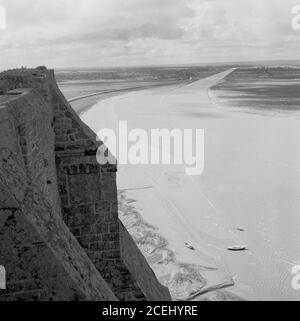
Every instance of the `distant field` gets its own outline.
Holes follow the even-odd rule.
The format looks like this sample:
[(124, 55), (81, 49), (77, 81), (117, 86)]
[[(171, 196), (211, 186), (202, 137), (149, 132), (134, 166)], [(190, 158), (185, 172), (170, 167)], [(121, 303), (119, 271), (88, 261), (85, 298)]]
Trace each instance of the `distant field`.
[(103, 69), (85, 69), (77, 70), (73, 69), (65, 70), (60, 69), (56, 70), (56, 77), (59, 82), (80, 81), (115, 81), (168, 81), (198, 79), (223, 71), (232, 67), (227, 65), (221, 66), (212, 66), (207, 66), (171, 67), (147, 67), (125, 68)]
[(240, 68), (236, 70), (219, 83), (211, 88), (211, 91), (219, 102), (226, 106), (233, 106), (242, 108), (255, 109), (256, 111), (273, 112), (291, 112), (300, 111), (300, 68), (278, 67), (258, 67), (256, 68)]
[(131, 91), (143, 90), (155, 87), (167, 86), (179, 84), (186, 84), (216, 74), (232, 67), (230, 66), (206, 66), (194, 67), (153, 67), (102, 69), (87, 69), (77, 70), (73, 69), (65, 70), (56, 70), (55, 72), (57, 81), (60, 88), (68, 100), (77, 100), (72, 102), (72, 106), (78, 114), (82, 113), (101, 99), (107, 98), (113, 95), (117, 95)]
[(67, 98), (70, 99), (79, 96), (87, 95), (99, 92), (103, 92), (121, 90), (133, 88), (145, 88), (149, 86), (156, 86), (195, 81), (212, 75), (230, 68), (230, 66), (209, 66), (205, 67), (155, 67), (131, 68), (101, 69), (89, 70), (91, 69), (75, 70), (56, 70), (56, 78), (62, 91), (63, 91)]

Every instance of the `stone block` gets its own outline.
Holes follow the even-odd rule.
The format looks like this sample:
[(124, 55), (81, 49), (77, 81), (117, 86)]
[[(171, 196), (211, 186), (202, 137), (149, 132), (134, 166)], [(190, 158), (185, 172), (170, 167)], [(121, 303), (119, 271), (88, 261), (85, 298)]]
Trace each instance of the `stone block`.
[(101, 192), (100, 188), (101, 184), (100, 180), (100, 176), (96, 174), (85, 174), (83, 175), (69, 175), (68, 177), (69, 195), (71, 204), (77, 204), (92, 203), (97, 202), (101, 200)]

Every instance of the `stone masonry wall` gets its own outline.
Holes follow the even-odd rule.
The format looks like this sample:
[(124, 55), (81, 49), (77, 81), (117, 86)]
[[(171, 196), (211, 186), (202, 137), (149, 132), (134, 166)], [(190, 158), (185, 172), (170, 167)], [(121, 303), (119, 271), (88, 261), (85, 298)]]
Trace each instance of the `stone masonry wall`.
[(57, 184), (54, 151), (54, 134), (51, 126), (52, 112), (39, 94), (30, 90), (10, 91), (7, 96), (0, 96), (0, 228), (0, 264), (6, 268), (7, 276), (7, 291), (0, 291), (0, 300), (116, 300), (115, 296), (62, 220), (61, 215)]
[[(100, 166), (95, 159), (98, 147), (102, 142), (97, 141), (95, 134), (84, 124), (70, 106), (56, 85), (54, 73), (43, 68), (31, 70), (17, 70), (0, 74), (0, 92), (5, 93), (9, 90), (11, 95), (16, 95), (20, 90), (15, 88), (28, 87), (35, 88), (39, 94), (35, 94), (41, 100), (37, 105), (47, 105), (48, 115), (42, 114), (32, 127), (37, 126), (40, 120), (43, 125), (47, 115), (53, 138), (53, 149), (47, 156), (36, 162), (40, 147), (33, 136), (27, 139), (30, 146), (31, 158), (22, 157), (29, 172), (36, 182), (37, 186), (42, 187), (42, 194), (46, 201), (57, 215), (56, 219), (60, 225), (55, 227), (64, 230), (64, 235), (69, 233), (80, 249), (79, 252), (84, 252), (97, 270), (96, 274), (105, 280), (109, 288), (119, 300), (171, 300), (169, 291), (158, 282), (154, 274), (129, 234), (119, 222), (118, 215), (116, 176), (117, 169), (115, 165), (108, 165)], [(28, 154), (28, 144), (22, 140), (18, 143), (22, 153)], [(138, 269), (134, 263), (135, 259), (140, 264)], [(44, 139), (44, 143), (49, 149), (49, 145)], [(55, 166), (50, 160), (55, 158)], [(85, 297), (77, 295), (78, 300)], [(32, 101), (31, 97), (26, 102)]]

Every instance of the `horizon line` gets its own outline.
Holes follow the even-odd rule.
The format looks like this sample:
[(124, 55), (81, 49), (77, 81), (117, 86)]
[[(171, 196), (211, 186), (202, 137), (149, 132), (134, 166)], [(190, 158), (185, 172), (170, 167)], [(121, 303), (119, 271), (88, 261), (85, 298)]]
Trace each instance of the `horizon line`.
[(55, 67), (51, 66), (47, 66), (47, 64), (42, 64), (34, 66), (9, 67), (5, 69), (0, 69), (1, 72), (6, 70), (15, 69), (27, 68), (28, 69), (36, 68), (39, 66), (45, 66), (49, 69), (60, 70), (85, 69), (87, 70), (92, 69), (96, 69), (100, 70), (102, 69), (135, 68), (149, 68), (172, 67), (196, 67), (220, 65), (243, 65), (264, 64), (262, 63), (269, 64), (284, 63), (286, 64), (291, 63), (300, 66), (300, 59), (270, 59), (262, 60), (248, 60), (234, 61), (212, 62), (206, 62), (198, 63), (200, 62), (190, 63), (181, 63), (175, 64), (177, 63), (167, 64), (156, 64), (134, 65), (128, 65), (94, 66), (69, 66), (71, 67), (63, 66), (57, 66)]
[(51, 69), (88, 69), (106, 69), (129, 68), (145, 68), (150, 67), (148, 68), (163, 67), (192, 67), (212, 65), (229, 65), (244, 64), (242, 65), (261, 63), (289, 63), (300, 64), (300, 59), (288, 59), (266, 60), (263, 59), (259, 60), (250, 60), (232, 61), (210, 62), (205, 62), (183, 63), (160, 64), (129, 65), (121, 65), (99, 66), (92, 66), (84, 67), (86, 66), (61, 67), (59, 66), (55, 67), (51, 67)]

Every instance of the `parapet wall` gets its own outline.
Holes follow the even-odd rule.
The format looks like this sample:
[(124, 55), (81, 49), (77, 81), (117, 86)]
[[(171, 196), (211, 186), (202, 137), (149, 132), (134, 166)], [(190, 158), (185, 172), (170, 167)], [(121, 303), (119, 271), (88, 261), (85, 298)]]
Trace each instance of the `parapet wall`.
[[(0, 262), (7, 270), (7, 289), (5, 293), (0, 292), (0, 300), (16, 299), (45, 300), (171, 300), (169, 291), (160, 284), (131, 237), (119, 221), (118, 214), (116, 175), (117, 168), (113, 165), (100, 166), (96, 161), (96, 154), (99, 143), (94, 134), (78, 117), (57, 87), (53, 72), (43, 68), (31, 70), (14, 70), (0, 74), (0, 247)], [(138, 269), (133, 261), (139, 262)]]

